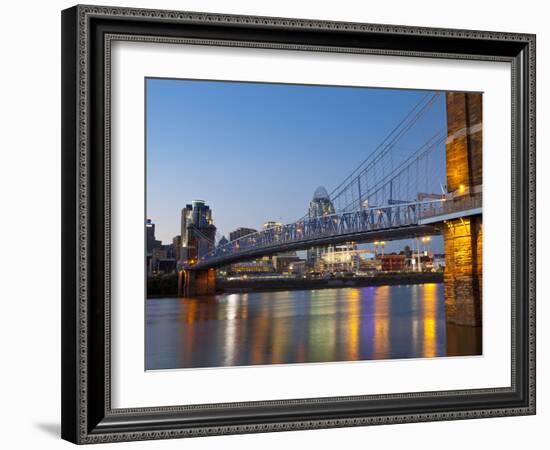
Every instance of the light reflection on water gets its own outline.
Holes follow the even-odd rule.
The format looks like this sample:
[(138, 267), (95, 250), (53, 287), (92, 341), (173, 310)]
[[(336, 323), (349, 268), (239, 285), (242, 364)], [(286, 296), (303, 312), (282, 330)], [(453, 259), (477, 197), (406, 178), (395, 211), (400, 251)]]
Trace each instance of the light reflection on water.
[(349, 288), (261, 293), (229, 294), (197, 298), (160, 298), (146, 300), (146, 369), (158, 369), (342, 361), (445, 356), (455, 354), (480, 354), (479, 330), (460, 330), (467, 338), (456, 339), (453, 332), (451, 350), (447, 345), (443, 284), (424, 284), (420, 285)]

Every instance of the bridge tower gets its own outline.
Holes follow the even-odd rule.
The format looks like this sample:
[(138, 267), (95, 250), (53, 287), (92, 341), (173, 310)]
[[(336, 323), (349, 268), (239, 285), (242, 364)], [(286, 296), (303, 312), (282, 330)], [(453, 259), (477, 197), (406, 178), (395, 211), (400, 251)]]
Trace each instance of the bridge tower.
[[(443, 225), (443, 232), (445, 251), (445, 298), (447, 322), (451, 324), (473, 326), (481, 326), (482, 296), (482, 214), (448, 220)], [(446, 146), (447, 190), (456, 201), (467, 200), (468, 196), (481, 195), (482, 187), (482, 95), (477, 93), (448, 92), (446, 96), (447, 120), (448, 134)]]
[(215, 287), (216, 273), (215, 269), (194, 270), (185, 268), (197, 263), (200, 257), (214, 248), (216, 228), (213, 223), (212, 212), (209, 207), (203, 200), (193, 200), (192, 204), (182, 209), (181, 216), (181, 225), (182, 247), (180, 251), (180, 255), (178, 283), (178, 295), (187, 297), (199, 295), (209, 295), (215, 293)]

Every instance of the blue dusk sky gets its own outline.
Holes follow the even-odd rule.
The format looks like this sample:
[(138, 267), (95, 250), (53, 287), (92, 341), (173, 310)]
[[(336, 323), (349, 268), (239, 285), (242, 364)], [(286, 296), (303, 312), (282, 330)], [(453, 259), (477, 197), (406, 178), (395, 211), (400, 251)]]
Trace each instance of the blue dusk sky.
[[(219, 233), (228, 237), (229, 232), (239, 227), (260, 228), (265, 221), (272, 220), (288, 223), (301, 218), (307, 211), (315, 189), (322, 184), (330, 192), (358, 166), (377, 147), (404, 116), (428, 93), (410, 90), (188, 80), (146, 79), (147, 216), (156, 224), (156, 238), (168, 244), (180, 231), (180, 210), (194, 199), (202, 199), (212, 208), (214, 221)], [(430, 114), (420, 125), (419, 133), (431, 134), (432, 130), (446, 128), (445, 96), (440, 96)], [(441, 167), (429, 177), (432, 191), (440, 192), (440, 184), (446, 185), (443, 143), (438, 153)], [(411, 242), (397, 241), (387, 246), (387, 251), (398, 251)], [(432, 245), (433, 252), (442, 252), (442, 240), (436, 237)]]

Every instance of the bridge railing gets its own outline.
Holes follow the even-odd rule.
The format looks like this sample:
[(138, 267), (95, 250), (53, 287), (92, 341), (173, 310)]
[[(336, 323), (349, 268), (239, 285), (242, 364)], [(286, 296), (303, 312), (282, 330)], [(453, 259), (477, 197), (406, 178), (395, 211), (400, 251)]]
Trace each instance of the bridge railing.
[(276, 226), (245, 236), (218, 247), (199, 258), (199, 263), (221, 260), (227, 257), (263, 249), (271, 249), (289, 244), (316, 240), (334, 236), (350, 235), (413, 225), (418, 225), (419, 219), (428, 214), (434, 214), (441, 209), (442, 200), (432, 200), (428, 201), (408, 203), (381, 207), (373, 207), (356, 211), (304, 219), (294, 223)]
[(465, 211), (482, 207), (482, 193), (477, 193), (473, 195), (466, 195), (448, 199), (432, 202), (430, 204), (423, 207), (420, 213), (420, 219), (425, 219)]

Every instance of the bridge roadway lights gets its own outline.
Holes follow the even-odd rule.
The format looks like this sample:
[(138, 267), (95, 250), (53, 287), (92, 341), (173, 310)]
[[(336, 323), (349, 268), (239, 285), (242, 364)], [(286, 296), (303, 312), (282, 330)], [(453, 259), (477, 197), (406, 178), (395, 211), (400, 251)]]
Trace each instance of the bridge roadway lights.
[(212, 268), (199, 270), (180, 270), (178, 278), (178, 292), (180, 296), (186, 297), (190, 297), (215, 294), (216, 288), (216, 271)]

